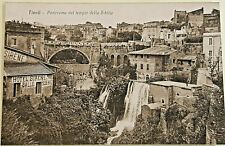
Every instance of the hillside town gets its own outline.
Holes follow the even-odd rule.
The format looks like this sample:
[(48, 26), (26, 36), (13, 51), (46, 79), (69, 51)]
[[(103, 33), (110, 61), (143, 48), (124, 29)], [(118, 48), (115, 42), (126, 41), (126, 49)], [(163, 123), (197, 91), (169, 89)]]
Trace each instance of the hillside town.
[(225, 118), (223, 87), (223, 76), (220, 13), (218, 9), (212, 9), (211, 13), (204, 13), (204, 7), (191, 11), (175, 10), (170, 20), (163, 20), (146, 22), (142, 24), (136, 23), (130, 24), (125, 22), (117, 23), (117, 27), (104, 26), (100, 23), (88, 22), (83, 24), (47, 25), (36, 22), (32, 23), (14, 20), (5, 22), (4, 72), (3, 77), (3, 101), (2, 144), (220, 144), (225, 143)]

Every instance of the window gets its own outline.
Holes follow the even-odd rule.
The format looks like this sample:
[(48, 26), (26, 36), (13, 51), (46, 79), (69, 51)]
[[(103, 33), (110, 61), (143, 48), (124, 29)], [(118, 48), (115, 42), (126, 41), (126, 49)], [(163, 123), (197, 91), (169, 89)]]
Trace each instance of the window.
[(170, 39), (171, 34), (168, 34), (168, 39)]
[(32, 41), (31, 48), (35, 49), (36, 47), (36, 42), (34, 41)]
[(20, 96), (21, 88), (21, 84), (19, 83), (14, 83), (13, 90), (13, 97), (17, 97)]
[(141, 55), (141, 58), (143, 58), (143, 55)]
[(135, 58), (137, 58), (137, 55), (135, 55)]
[(209, 45), (212, 45), (212, 38), (209, 38)]
[(140, 69), (143, 69), (143, 64), (141, 64)]
[(212, 57), (212, 51), (209, 51), (209, 57)]
[(151, 57), (149, 56), (151, 55), (147, 55), (147, 58)]
[(164, 103), (164, 99), (162, 99), (162, 103)]
[(135, 69), (137, 69), (137, 63), (135, 63)]
[(29, 53), (34, 54), (34, 49), (36, 48), (36, 44), (35, 41), (32, 41), (31, 46), (31, 51), (30, 49), (31, 52)]
[(149, 70), (149, 64), (147, 64), (147, 70)]
[(173, 63), (177, 62), (175, 61), (177, 60), (173, 59)]
[(149, 76), (147, 73), (146, 77), (146, 81), (148, 81), (150, 77)]
[(13, 40), (13, 45), (17, 45), (17, 42), (16, 38), (11, 39)]
[(36, 82), (36, 94), (41, 94), (41, 90), (42, 88), (41, 82)]

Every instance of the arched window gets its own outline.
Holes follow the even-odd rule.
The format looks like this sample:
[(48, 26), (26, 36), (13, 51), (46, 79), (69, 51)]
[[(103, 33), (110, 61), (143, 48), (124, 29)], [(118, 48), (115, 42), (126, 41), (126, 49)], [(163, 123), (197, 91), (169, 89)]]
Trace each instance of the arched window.
[(111, 65), (114, 65), (114, 55), (111, 55)]
[(148, 79), (150, 78), (148, 74), (146, 76), (146, 80), (150, 80)]
[(118, 67), (121, 63), (121, 56), (119, 54), (117, 57), (117, 65)]
[(127, 55), (125, 55), (124, 58), (124, 64), (127, 64), (128, 65), (129, 60)]

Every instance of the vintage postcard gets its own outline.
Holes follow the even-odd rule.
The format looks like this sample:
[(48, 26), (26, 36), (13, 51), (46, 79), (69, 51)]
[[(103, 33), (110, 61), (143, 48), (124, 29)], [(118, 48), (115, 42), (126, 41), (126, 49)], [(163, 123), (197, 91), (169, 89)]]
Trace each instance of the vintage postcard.
[(223, 78), (223, 52), (222, 41), (223, 35), (221, 1), (208, 2), (150, 2), (96, 3), (42, 2), (4, 2), (4, 54), (1, 144), (6, 145), (37, 145), (113, 144), (225, 144), (225, 116)]

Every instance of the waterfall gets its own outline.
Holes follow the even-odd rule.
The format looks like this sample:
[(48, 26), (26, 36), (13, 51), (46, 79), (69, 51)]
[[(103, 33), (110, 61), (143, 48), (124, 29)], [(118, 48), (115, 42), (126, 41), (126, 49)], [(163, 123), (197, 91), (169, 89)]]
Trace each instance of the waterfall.
[(141, 106), (144, 105), (148, 104), (148, 99), (149, 85), (145, 83), (135, 82), (129, 82), (126, 96), (124, 100), (125, 106), (125, 110), (124, 115), (122, 120), (117, 122), (115, 127), (114, 127), (109, 130), (113, 131), (117, 131), (116, 136), (110, 137), (108, 138), (107, 143), (107, 144), (111, 144), (112, 140), (115, 138), (119, 137), (125, 129), (129, 131), (133, 129), (134, 128), (137, 116), (141, 114)]
[(107, 104), (110, 91), (108, 87), (108, 85), (106, 85), (106, 86), (102, 88), (101, 93), (100, 91), (99, 102), (101, 102), (103, 104), (103, 108), (106, 108)]

